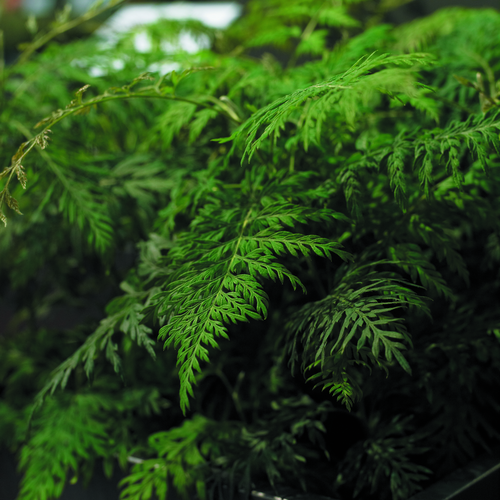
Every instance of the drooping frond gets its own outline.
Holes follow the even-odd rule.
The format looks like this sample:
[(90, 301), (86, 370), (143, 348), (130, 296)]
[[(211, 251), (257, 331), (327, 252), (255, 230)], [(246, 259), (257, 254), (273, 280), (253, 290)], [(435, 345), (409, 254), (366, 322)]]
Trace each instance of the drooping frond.
[(344, 484), (356, 477), (353, 495), (356, 497), (362, 493), (371, 494), (381, 489), (381, 482), (386, 485), (385, 490), (391, 492), (393, 500), (404, 500), (422, 489), (419, 483), (429, 477), (432, 471), (428, 468), (414, 462), (411, 458), (411, 454), (418, 455), (428, 450), (424, 445), (426, 435), (422, 432), (414, 432), (413, 416), (395, 415), (387, 424), (381, 425), (379, 421), (380, 415), (375, 415), (371, 423), (375, 434), (362, 444), (355, 445), (348, 453), (346, 459), (342, 462), (337, 480), (339, 485)]
[(436, 292), (440, 295), (449, 299), (453, 298), (454, 294), (441, 275), (429, 261), (425, 257), (421, 249), (417, 244), (411, 243), (401, 244), (388, 248), (388, 255), (398, 267), (400, 267), (411, 276), (413, 282), (417, 282), (417, 276), (424, 288), (429, 289)]
[[(369, 100), (376, 90), (392, 95), (402, 93), (417, 97), (418, 91), (413, 74), (416, 69), (408, 70), (384, 66), (404, 66), (427, 65), (432, 63), (433, 58), (429, 54), (394, 55), (373, 53), (359, 60), (345, 72), (326, 81), (312, 85), (276, 100), (256, 113), (244, 123), (229, 138), (218, 140), (222, 143), (243, 138), (245, 142), (245, 149), (242, 160), (247, 156), (251, 159), (256, 150), (262, 146), (263, 141), (273, 134), (278, 136), (291, 114), (307, 103), (306, 113), (302, 120), (306, 122), (314, 122), (318, 137), (321, 132), (321, 126), (330, 110), (336, 110), (350, 122), (354, 119), (361, 104)], [(311, 123), (306, 123), (305, 128), (311, 127)], [(266, 127), (260, 134), (261, 127)], [(303, 145), (307, 150), (307, 142)]]
[(446, 35), (452, 32), (458, 22), (467, 19), (470, 13), (466, 9), (459, 7), (442, 8), (429, 16), (423, 18), (417, 19), (398, 27), (394, 31), (395, 47), (397, 51), (408, 52), (419, 51), (427, 49), (428, 44), (440, 36)]
[(145, 348), (152, 358), (156, 360), (156, 354), (153, 348), (154, 342), (150, 336), (152, 329), (140, 323), (143, 317), (141, 301), (146, 299), (156, 292), (154, 288), (147, 292), (136, 291), (133, 287), (125, 282), (122, 287), (126, 295), (113, 299), (107, 307), (107, 317), (101, 321), (98, 327), (73, 354), (56, 368), (48, 381), (37, 395), (32, 409), (30, 418), (31, 420), (38, 408), (42, 406), (47, 395), (53, 395), (57, 388), (65, 388), (73, 371), (82, 363), (86, 374), (89, 379), (93, 378), (95, 359), (99, 352), (104, 352), (106, 358), (112, 365), (116, 374), (121, 374), (122, 366), (122, 361), (118, 352), (118, 345), (112, 338), (117, 330), (128, 336), (141, 347)]
[[(369, 266), (355, 267), (343, 277), (331, 294), (317, 302), (308, 303), (295, 313), (288, 323), (288, 350), (292, 367), (301, 359), (304, 372), (309, 370), (316, 371), (311, 380), (321, 379), (319, 384), (327, 388), (350, 406), (361, 396), (360, 388), (350, 381), (348, 366), (355, 364), (367, 366), (383, 367), (386, 362), (390, 364), (394, 359), (406, 371), (411, 373), (411, 369), (403, 353), (411, 343), (410, 337), (403, 323), (404, 319), (391, 312), (413, 306), (429, 314), (425, 299), (406, 286), (406, 282), (394, 273), (369, 271)], [(380, 359), (382, 351), (386, 360)]]
[(37, 419), (32, 430), (33, 434), (23, 448), (20, 458), (20, 466), (25, 475), (18, 497), (24, 500), (37, 500), (41, 498), (60, 497), (69, 478), (75, 481), (78, 477), (82, 463), (90, 454), (106, 458), (109, 447), (109, 428), (103, 414), (105, 409), (109, 408), (110, 401), (100, 395), (92, 394), (76, 394), (70, 400), (52, 401), (45, 406), (42, 413)]
[[(6, 224), (7, 220), (2, 210), (4, 204), (19, 212), (18, 201), (10, 195), (9, 184), (15, 174), (23, 187), (26, 188), (27, 177), (22, 163), (30, 152), (37, 147), (43, 150), (48, 146), (49, 134), (57, 123), (71, 116), (85, 113), (97, 105), (112, 101), (132, 99), (161, 99), (174, 102), (174, 113), (168, 116), (177, 124), (173, 129), (170, 125), (164, 128), (169, 131), (167, 139), (167, 145), (172, 141), (173, 137), (182, 127), (184, 118), (189, 119), (198, 106), (210, 112), (198, 115), (199, 122), (192, 133), (193, 141), (210, 119), (220, 113), (226, 114), (233, 120), (239, 121), (238, 117), (224, 102), (209, 95), (201, 96), (198, 101), (174, 95), (176, 88), (181, 80), (192, 73), (206, 68), (184, 70), (178, 77), (173, 71), (170, 82), (165, 82), (165, 77), (158, 79), (154, 85), (140, 86), (143, 81), (156, 80), (147, 73), (141, 74), (128, 84), (121, 87), (110, 87), (104, 93), (83, 101), (83, 96), (91, 85), (85, 85), (75, 92), (75, 98), (63, 109), (59, 109), (37, 123), (34, 128), (43, 127), (39, 133), (32, 137), (21, 124), (20, 129), (29, 139), (21, 145), (11, 160), (11, 164), (0, 173), (0, 179), (6, 178), (5, 186), (0, 193), (0, 221)], [(104, 249), (110, 245), (112, 231), (108, 214), (103, 213), (99, 203), (88, 197), (89, 192), (76, 190), (72, 184), (46, 152), (42, 150), (41, 154), (63, 186), (64, 192), (61, 198), (60, 209), (66, 212), (70, 223), (76, 222), (82, 228), (85, 223), (90, 226), (89, 242), (95, 242), (97, 248)], [(176, 114), (175, 110), (180, 110), (180, 114)], [(186, 109), (192, 110), (186, 114)]]
[(447, 173), (451, 174), (457, 186), (461, 188), (463, 184), (463, 175), (460, 168), (460, 160), (462, 155), (463, 147), (467, 147), (471, 156), (479, 161), (484, 171), (488, 174), (488, 159), (491, 151), (493, 150), (500, 154), (500, 141), (499, 137), (500, 123), (500, 112), (484, 115), (472, 115), (466, 120), (462, 122), (453, 122), (445, 129), (435, 129), (424, 133), (415, 143), (415, 161), (414, 165), (419, 167), (418, 172), (419, 179), (426, 195), (430, 196), (434, 170), (436, 165), (444, 160)]
[(469, 285), (469, 273), (462, 257), (457, 251), (459, 247), (457, 242), (447, 234), (444, 228), (440, 225), (424, 219), (425, 218), (415, 214), (410, 218), (410, 231), (417, 236), (431, 248), (435, 253), (440, 261), (446, 260), (447, 265), (452, 272), (456, 273)]
[[(269, 188), (262, 191), (250, 206), (242, 204), (233, 208), (227, 208), (218, 204), (207, 204), (192, 223), (193, 231), (184, 235), (169, 255), (175, 270), (168, 278), (161, 293), (154, 298), (155, 317), (166, 317), (166, 323), (160, 330), (159, 339), (165, 339), (165, 346), (175, 346), (178, 350), (178, 359), (181, 387), (181, 405), (184, 411), (189, 407), (188, 397), (193, 395), (192, 387), (196, 382), (196, 372), (201, 371), (200, 361), (208, 361), (208, 347), (219, 347), (218, 338), (229, 338), (226, 324), (267, 318), (269, 300), (261, 281), (267, 279), (284, 283), (285, 279), (295, 288), (306, 290), (300, 279), (277, 259), (287, 254), (295, 257), (314, 255), (330, 258), (335, 254), (345, 260), (351, 257), (337, 242), (314, 235), (293, 233), (289, 228), (310, 221), (326, 221), (347, 220), (345, 216), (328, 209), (315, 210), (285, 202), (265, 203), (272, 192)], [(276, 190), (293, 188), (285, 182), (274, 184)]]
[(177, 492), (186, 498), (191, 488), (195, 488), (200, 500), (206, 499), (206, 490), (205, 481), (209, 474), (208, 462), (201, 453), (199, 448), (210, 433), (213, 423), (200, 415), (195, 415), (193, 419), (185, 421), (182, 426), (154, 434), (149, 437), (149, 444), (155, 451), (158, 457), (138, 461), (128, 476), (120, 482), (120, 486), (124, 488), (119, 497), (128, 500), (146, 500), (155, 492), (157, 497), (161, 499), (167, 498), (169, 484), (173, 484)]

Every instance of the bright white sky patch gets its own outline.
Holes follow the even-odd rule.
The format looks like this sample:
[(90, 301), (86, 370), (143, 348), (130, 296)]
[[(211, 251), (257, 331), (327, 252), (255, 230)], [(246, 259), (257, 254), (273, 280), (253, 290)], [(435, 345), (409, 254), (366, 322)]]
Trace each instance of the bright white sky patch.
[(129, 5), (123, 7), (102, 26), (97, 31), (98, 34), (105, 37), (111, 36), (116, 33), (128, 31), (139, 25), (148, 24), (153, 23), (163, 18), (172, 19), (192, 19), (197, 20), (210, 27), (217, 28), (224, 28), (228, 26), (237, 18), (241, 15), (242, 10), (242, 6), (234, 2), (195, 3), (185, 2), (177, 2), (166, 5), (151, 4)]
[[(190, 2), (176, 2), (165, 5), (152, 4), (130, 5), (123, 6), (100, 27), (95, 33), (103, 39), (104, 45), (113, 44), (120, 33), (124, 33), (138, 27), (153, 23), (161, 19), (172, 19), (176, 20), (189, 19), (197, 20), (209, 27), (222, 29), (228, 26), (242, 14), (242, 6), (235, 2), (194, 3)], [(199, 36), (195, 39), (189, 32), (181, 32), (178, 41), (178, 47), (187, 52), (193, 53), (210, 47), (210, 41), (208, 36)], [(152, 51), (152, 42), (146, 31), (139, 31), (134, 38), (134, 44), (137, 51), (141, 53), (146, 53)], [(167, 61), (160, 61), (147, 68), (148, 71), (164, 73), (179, 68), (179, 64)], [(161, 45), (166, 54), (177, 50), (177, 46), (165, 40)], [(94, 76), (100, 76), (107, 73), (106, 69), (93, 67), (90, 72)], [(114, 69), (118, 69), (119, 62), (115, 60), (113, 64)]]

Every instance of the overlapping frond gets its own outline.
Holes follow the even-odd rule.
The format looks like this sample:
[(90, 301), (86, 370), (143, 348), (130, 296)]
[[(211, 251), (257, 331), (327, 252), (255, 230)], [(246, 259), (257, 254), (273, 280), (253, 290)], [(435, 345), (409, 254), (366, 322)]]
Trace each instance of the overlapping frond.
[(87, 394), (77, 394), (69, 401), (51, 401), (44, 409), (42, 414), (38, 417), (34, 434), (23, 448), (20, 458), (20, 466), (25, 475), (18, 498), (25, 500), (37, 500), (41, 498), (60, 497), (68, 479), (76, 481), (81, 468), (81, 462), (91, 455), (106, 457), (109, 449), (108, 426), (103, 415), (103, 409), (109, 408), (109, 401), (99, 395)]
[(104, 352), (106, 358), (112, 365), (116, 373), (121, 374), (122, 366), (122, 361), (118, 351), (118, 345), (113, 339), (114, 332), (119, 331), (127, 335), (136, 343), (147, 350), (153, 359), (157, 359), (153, 346), (155, 342), (150, 337), (152, 329), (140, 323), (144, 316), (141, 303), (144, 299), (148, 303), (149, 297), (156, 292), (154, 288), (146, 292), (136, 291), (128, 283), (123, 283), (122, 286), (126, 294), (111, 301), (107, 308), (107, 317), (102, 320), (97, 328), (74, 353), (56, 368), (48, 381), (37, 395), (31, 413), (31, 419), (36, 410), (41, 407), (47, 395), (52, 395), (59, 388), (65, 388), (73, 371), (82, 363), (87, 376), (92, 381), (95, 362), (98, 352)]
[[(500, 129), (497, 37), (500, 19), (497, 13), (451, 9), (401, 28), (379, 25), (360, 31), (384, 10), (406, 1), (374, 2), (321, 0), (252, 0), (244, 17), (225, 33), (192, 21), (167, 21), (132, 31), (104, 51), (95, 40), (87, 51), (84, 41), (39, 51), (35, 36), (33, 64), (5, 70), (0, 87), (7, 108), (0, 118), (1, 205), (30, 216), (16, 217), (0, 240), (0, 270), (20, 307), (13, 324), (16, 331), (6, 357), (0, 348), (0, 380), (7, 402), (0, 407), (7, 423), (0, 430), (0, 441), (30, 409), (32, 432), (20, 457), (27, 473), (23, 490), (27, 500), (40, 493), (58, 494), (70, 471), (86, 458), (105, 457), (107, 470), (114, 459), (136, 463), (121, 495), (131, 500), (166, 496), (171, 485), (182, 495), (204, 497), (210, 487), (249, 493), (253, 479), (266, 476), (272, 485), (317, 486), (337, 469), (336, 485), (330, 479), (323, 492), (336, 498), (339, 486), (349, 492), (402, 500), (414, 493), (429, 474), (421, 465), (423, 442), (448, 444), (426, 458), (433, 470), (442, 471), (499, 437), (492, 420), (497, 414), (498, 316), (495, 300), (498, 285), (499, 183)], [(110, 303), (100, 324), (76, 317), (61, 343), (57, 328), (42, 328), (61, 307), (71, 311), (110, 293), (117, 295)], [(349, 433), (342, 424), (325, 425), (333, 412), (362, 420), (358, 441), (345, 456), (337, 435)], [(183, 29), (213, 47), (194, 54), (177, 50)], [(177, 354), (177, 368), (165, 352), (157, 362), (154, 336)], [(133, 45), (138, 32), (149, 38), (152, 50), (140, 53)], [(99, 356), (108, 360), (99, 383), (84, 387), (97, 370)], [(32, 407), (24, 388), (45, 382)], [(31, 344), (51, 337), (50, 356)], [(426, 435), (412, 428), (409, 412), (427, 427)], [(33, 115), (45, 116), (34, 135), (29, 128)], [(45, 367), (47, 381), (32, 380), (37, 366)], [(145, 439), (160, 420), (170, 428)], [(293, 371), (299, 366), (306, 383), (290, 375), (287, 358)], [(113, 369), (132, 388), (120, 390)], [(335, 399), (354, 413), (331, 410)], [(154, 422), (144, 418), (170, 407)], [(57, 459), (52, 464), (43, 459), (47, 451)], [(339, 463), (322, 460), (331, 454)], [(364, 395), (368, 404), (355, 406)], [(55, 392), (64, 387), (70, 397)], [(81, 345), (71, 356), (71, 345)]]
[(401, 243), (388, 248), (388, 255), (398, 267), (400, 267), (411, 276), (413, 282), (417, 282), (417, 277), (424, 288), (429, 289), (449, 299), (453, 298), (454, 294), (441, 275), (429, 261), (425, 257), (421, 249), (417, 244), (411, 243)]
[(355, 445), (349, 452), (341, 466), (337, 481), (340, 485), (356, 477), (354, 493), (355, 498), (362, 492), (371, 494), (380, 490), (382, 481), (387, 484), (386, 490), (391, 491), (393, 500), (404, 500), (422, 489), (419, 483), (428, 478), (432, 472), (430, 469), (414, 462), (411, 456), (424, 453), (428, 449), (423, 446), (425, 433), (414, 433), (413, 416), (406, 416), (396, 415), (384, 426), (380, 425), (378, 421), (380, 417), (376, 415), (372, 424), (375, 430), (374, 435), (362, 444)]
[(201, 500), (206, 499), (206, 479), (210, 472), (209, 465), (199, 448), (209, 433), (213, 423), (200, 415), (195, 415), (193, 419), (184, 421), (183, 425), (169, 430), (151, 435), (149, 439), (149, 444), (158, 457), (139, 461), (134, 466), (130, 474), (120, 482), (120, 486), (124, 488), (119, 497), (128, 500), (148, 500), (154, 492), (158, 498), (163, 499), (167, 498), (169, 483), (173, 485), (178, 493), (185, 497), (194, 489)]
[(500, 141), (499, 137), (500, 123), (500, 115), (499, 111), (485, 115), (472, 115), (466, 120), (462, 122), (452, 122), (444, 129), (435, 129), (423, 133), (415, 143), (414, 164), (418, 169), (419, 179), (426, 195), (430, 197), (434, 171), (437, 165), (445, 164), (446, 172), (452, 176), (457, 186), (461, 188), (463, 184), (463, 173), (460, 167), (464, 148), (468, 149), (470, 155), (479, 161), (484, 171), (488, 173), (488, 160), (491, 150), (500, 155)]
[[(301, 359), (302, 371), (316, 371), (310, 380), (320, 380), (319, 384), (327, 388), (350, 407), (361, 395), (360, 387), (352, 381), (348, 367), (357, 364), (365, 366), (383, 367), (394, 360), (406, 371), (411, 373), (411, 368), (403, 353), (411, 344), (411, 340), (404, 324), (404, 318), (391, 312), (412, 306), (429, 314), (426, 301), (414, 291), (395, 273), (368, 271), (365, 265), (349, 271), (335, 288), (334, 292), (318, 302), (308, 303), (295, 313), (288, 323), (288, 350), (292, 367)], [(383, 351), (385, 360), (380, 359)]]
[(175, 346), (178, 350), (178, 361), (181, 386), (181, 405), (184, 411), (189, 407), (188, 397), (193, 395), (192, 387), (196, 382), (196, 373), (201, 371), (200, 361), (208, 361), (209, 347), (219, 348), (218, 338), (229, 339), (227, 324), (253, 320), (262, 320), (267, 317), (269, 300), (261, 281), (267, 279), (284, 283), (285, 279), (295, 288), (306, 290), (300, 279), (276, 259), (285, 254), (297, 257), (313, 254), (331, 259), (334, 254), (346, 260), (351, 256), (342, 249), (340, 243), (312, 235), (303, 235), (284, 230), (282, 226), (293, 226), (295, 221), (346, 219), (342, 215), (326, 209), (314, 211), (287, 202), (281, 208), (277, 203), (263, 207), (224, 209), (205, 207), (204, 215), (195, 219), (194, 224), (198, 231), (196, 237), (187, 235), (172, 252), (172, 258), (177, 261), (178, 268), (169, 278), (164, 286), (165, 290), (156, 296), (156, 316), (166, 316), (167, 322), (160, 330), (159, 339), (165, 339), (165, 346)]
[[(244, 123), (229, 138), (218, 140), (222, 142), (244, 138), (245, 149), (242, 160), (247, 156), (251, 159), (257, 149), (261, 147), (264, 140), (274, 134), (278, 136), (292, 113), (308, 103), (303, 121), (305, 129), (310, 128), (313, 121), (318, 137), (321, 133), (321, 127), (329, 111), (336, 109), (348, 122), (352, 121), (363, 103), (369, 101), (376, 90), (390, 94), (405, 93), (411, 96), (419, 95), (413, 74), (415, 70), (404, 70), (396, 67), (401, 66), (429, 65), (433, 60), (431, 55), (415, 53), (407, 56), (373, 53), (360, 59), (346, 71), (323, 82), (312, 85), (276, 100), (256, 113)], [(261, 127), (266, 127), (260, 134)], [(385, 67), (393, 65), (397, 68)], [(303, 145), (307, 149), (307, 142)]]

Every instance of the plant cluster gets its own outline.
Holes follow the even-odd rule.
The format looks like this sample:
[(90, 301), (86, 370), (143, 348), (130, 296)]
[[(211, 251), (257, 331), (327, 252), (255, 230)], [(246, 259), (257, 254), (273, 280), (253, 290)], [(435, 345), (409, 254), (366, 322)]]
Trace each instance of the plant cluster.
[[(499, 440), (500, 313), (497, 304), (500, 281), (500, 83), (499, 12), (450, 8), (397, 27), (379, 22), (390, 2), (319, 0), (250, 0), (243, 17), (225, 31), (210, 29), (198, 22), (165, 20), (126, 33), (106, 45), (96, 36), (62, 44), (55, 37), (79, 22), (60, 15), (50, 31), (38, 33), (14, 64), (1, 68), (0, 171), (1, 292), (17, 311), (0, 343), (0, 442), (17, 452), (24, 476), (18, 500), (57, 499), (66, 484), (90, 478), (97, 459), (110, 476), (116, 463), (130, 471), (121, 484), (123, 500), (165, 499), (172, 489), (186, 498), (215, 498), (248, 493), (261, 484), (287, 485), (332, 497), (403, 500)], [(182, 52), (177, 41), (186, 30), (211, 46), (194, 53)], [(80, 20), (87, 20), (122, 2), (112, 1), (105, 8), (97, 4)], [(150, 40), (150, 50), (139, 52), (133, 41), (139, 32)]]

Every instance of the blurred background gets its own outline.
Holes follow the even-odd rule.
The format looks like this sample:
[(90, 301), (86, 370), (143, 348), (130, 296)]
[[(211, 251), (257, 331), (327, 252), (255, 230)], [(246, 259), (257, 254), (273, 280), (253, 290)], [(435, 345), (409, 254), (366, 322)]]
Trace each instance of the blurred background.
[[(4, 50), (7, 63), (15, 58), (20, 44), (30, 41), (36, 29), (48, 26), (54, 18), (56, 12), (71, 8), (71, 16), (82, 15), (96, 0), (0, 0), (0, 28), (4, 33)], [(230, 2), (216, 2), (204, 0), (193, 0), (186, 2), (131, 0), (118, 10), (122, 12), (112, 23), (115, 28), (128, 29), (131, 25), (131, 19), (136, 24), (153, 21), (159, 17), (193, 17), (209, 25), (222, 28), (243, 13), (244, 7), (248, 0), (234, 0)], [(395, 0), (385, 0), (381, 3), (386, 5), (386, 13), (384, 21), (394, 24), (400, 24), (431, 13), (443, 7), (460, 6), (477, 8), (484, 7), (500, 8), (500, 0), (409, 0), (395, 10), (391, 7), (400, 2)], [(111, 10), (99, 18), (95, 18), (65, 35), (66, 39), (84, 36), (98, 29), (100, 25), (117, 14)]]

